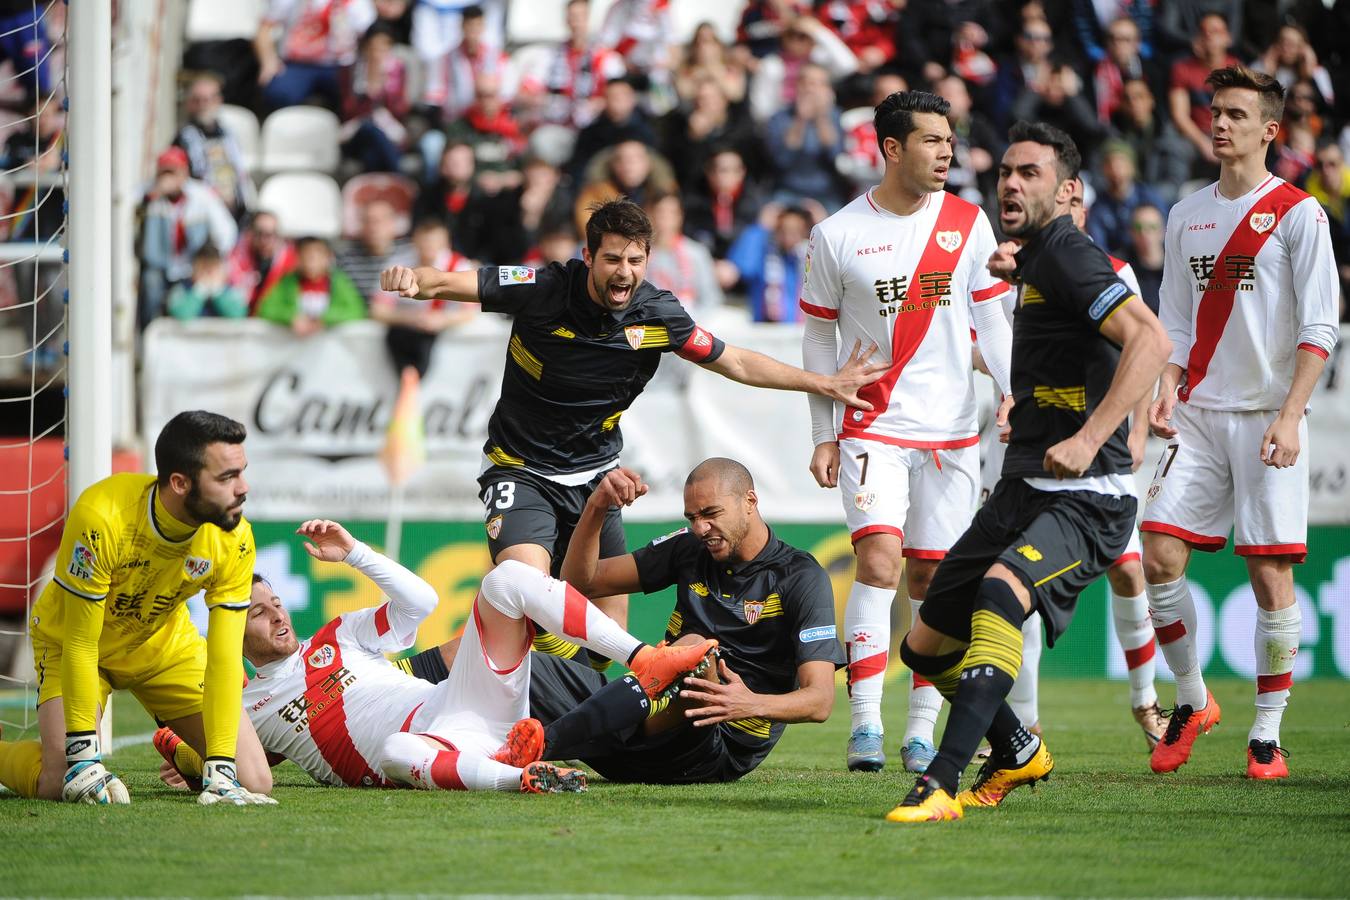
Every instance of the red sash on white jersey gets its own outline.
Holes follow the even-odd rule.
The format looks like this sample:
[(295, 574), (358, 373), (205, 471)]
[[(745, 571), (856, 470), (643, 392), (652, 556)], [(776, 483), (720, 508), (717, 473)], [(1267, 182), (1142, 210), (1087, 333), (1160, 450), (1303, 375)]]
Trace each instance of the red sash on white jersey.
[[(1231, 286), (1224, 285), (1220, 290), (1201, 292), (1185, 380), (1177, 393), (1183, 403), (1204, 378), (1233, 309), (1237, 285), (1235, 279)], [(1273, 189), (1254, 203), (1248, 214), (1231, 235), (1215, 262), (1215, 271), (1221, 271), (1229, 256), (1246, 256), (1255, 258), (1275, 231), (1285, 214), (1308, 195), (1287, 182)]]
[(323, 759), (347, 786), (380, 786), (386, 783), (384, 778), (371, 769), (368, 762), (357, 749), (348, 730), (343, 694), (339, 691), (340, 681), (335, 676), (344, 668), (341, 649), (336, 634), (342, 620), (339, 616), (319, 630), (303, 650), (306, 689), (304, 695), (309, 702), (304, 714), (309, 718), (310, 735)]
[[(859, 390), (858, 396), (873, 405), (872, 411), (857, 411), (850, 407), (845, 410), (840, 437), (864, 437), (868, 427), (887, 409), (891, 395), (905, 366), (915, 355), (928, 331), (936, 310), (935, 306), (913, 312), (896, 315), (893, 320), (891, 369), (879, 380)], [(923, 253), (908, 283), (907, 293), (921, 283), (921, 277), (930, 272), (942, 271), (952, 252), (938, 244), (938, 234), (955, 231), (962, 235), (962, 246), (967, 241), (980, 207), (949, 195), (944, 200)]]

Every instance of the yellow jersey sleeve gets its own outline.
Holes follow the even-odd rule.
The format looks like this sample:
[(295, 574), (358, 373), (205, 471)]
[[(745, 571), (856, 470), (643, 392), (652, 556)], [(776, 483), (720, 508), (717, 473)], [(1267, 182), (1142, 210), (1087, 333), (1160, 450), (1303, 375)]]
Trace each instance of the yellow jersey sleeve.
[(105, 603), (101, 600), (93, 601), (71, 593), (58, 584), (58, 600), (64, 604), (64, 638), (60, 668), (64, 719), (67, 733), (92, 732), (96, 730), (98, 704), (100, 699), (98, 670), (99, 642), (104, 623)]
[(221, 533), (219, 546), (214, 564), (218, 573), (206, 591), (205, 600), (208, 610), (223, 606), (234, 609), (247, 610), (251, 598), (252, 579), (256, 558), (256, 549), (250, 523), (246, 519), (242, 519), (233, 531)]
[(209, 611), (207, 642), (207, 662), (205, 671), (203, 695), (203, 724), (206, 740), (206, 758), (235, 758), (238, 731), (242, 710), (242, 694), (244, 678), (242, 640), (247, 620), (246, 606), (242, 609), (229, 605), (217, 605)]
[(67, 732), (90, 732), (96, 729), (99, 689), (98, 672), (99, 644), (104, 624), (105, 602), (117, 564), (114, 534), (102, 502), (104, 494), (100, 483), (83, 492), (66, 520), (54, 574), (58, 600), (63, 606), (64, 631), (61, 672), (64, 718)]
[(69, 593), (87, 600), (103, 600), (108, 594), (113, 574), (117, 565), (115, 539), (107, 513), (99, 502), (101, 482), (81, 495), (67, 518), (56, 560), (54, 580)]

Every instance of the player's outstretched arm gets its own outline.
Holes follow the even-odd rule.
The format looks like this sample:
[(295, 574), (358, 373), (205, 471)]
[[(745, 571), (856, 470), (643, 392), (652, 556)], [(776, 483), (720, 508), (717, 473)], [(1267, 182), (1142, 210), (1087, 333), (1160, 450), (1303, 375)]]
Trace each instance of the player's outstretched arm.
[[(357, 540), (339, 523), (331, 520), (316, 519), (303, 522), (296, 533), (306, 538), (305, 550), (312, 558), (331, 563), (345, 562), (373, 581), (389, 601), (384, 613), (385, 633), (391, 633), (397, 638), (413, 636), (420, 625), (438, 606), (439, 596), (434, 588), (415, 573)], [(381, 646), (371, 648), (385, 650), (390, 648)], [(356, 634), (365, 635), (359, 628)]]
[(751, 691), (737, 674), (729, 669), (724, 659), (719, 659), (719, 670), (723, 683), (689, 677), (681, 696), (699, 704), (684, 713), (695, 726), (709, 726), (724, 722), (756, 717), (784, 723), (825, 722), (831, 713), (835, 695), (833, 663), (822, 661), (808, 661), (798, 665), (798, 688), (786, 694), (759, 694)]
[(607, 473), (590, 497), (580, 516), (568, 546), (560, 573), (562, 578), (584, 595), (598, 597), (641, 592), (642, 588), (637, 567), (632, 554), (604, 559), (600, 559), (600, 537), (604, 520), (610, 508), (628, 506), (648, 492), (647, 486), (634, 471), (620, 467)]
[(406, 298), (422, 300), (446, 300), (475, 303), (480, 301), (478, 289), (478, 275), (476, 271), (447, 272), (428, 266), (411, 267), (393, 266), (382, 270), (380, 278), (380, 289)]
[(732, 380), (752, 386), (813, 393), (836, 400), (856, 409), (872, 410), (871, 404), (861, 398), (858, 392), (882, 377), (890, 366), (882, 363), (867, 363), (868, 358), (879, 349), (875, 343), (864, 351), (859, 340), (846, 362), (834, 375), (823, 375), (794, 367), (757, 352), (728, 344), (718, 359), (701, 365)]
[(1120, 306), (1101, 323), (1100, 330), (1104, 336), (1121, 346), (1121, 355), (1110, 387), (1100, 403), (1075, 435), (1050, 447), (1045, 454), (1044, 468), (1058, 478), (1079, 477), (1091, 465), (1096, 453), (1139, 401), (1156, 383), (1171, 351), (1171, 344), (1159, 320), (1136, 296)]

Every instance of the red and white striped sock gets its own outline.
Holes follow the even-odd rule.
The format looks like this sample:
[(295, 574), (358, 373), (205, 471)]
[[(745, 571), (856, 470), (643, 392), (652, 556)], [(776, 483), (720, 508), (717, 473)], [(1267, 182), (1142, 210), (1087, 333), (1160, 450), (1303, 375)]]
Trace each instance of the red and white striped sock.
[(431, 745), (419, 735), (398, 732), (385, 740), (379, 767), (385, 776), (394, 782), (426, 790), (482, 790), (517, 791), (520, 787), (521, 770), (480, 755)]
[[(906, 725), (903, 741), (907, 743), (912, 737), (920, 737), (933, 744), (937, 719), (942, 707), (943, 699), (937, 688), (921, 675), (914, 673), (912, 677), (909, 699)], [(922, 601), (910, 598), (912, 623), (917, 622)]]
[(1193, 598), (1184, 576), (1176, 581), (1146, 586), (1151, 618), (1159, 646), (1176, 679), (1176, 706), (1190, 705), (1194, 710), (1203, 709), (1207, 702), (1207, 692), (1199, 662), (1195, 638), (1197, 617)]
[(895, 596), (895, 589), (872, 586), (854, 581), (847, 600), (844, 621), (848, 667), (847, 674), (852, 730), (867, 724), (884, 731), (881, 715), (881, 701), (885, 674), (889, 658), (891, 605)]
[(529, 618), (555, 635), (577, 643), (610, 659), (626, 663), (643, 643), (628, 633), (571, 586), (519, 561), (509, 560), (498, 565), (483, 578), (479, 596), (503, 614), (513, 618)]
[(1257, 669), (1255, 706), (1256, 716), (1248, 740), (1274, 741), (1279, 744), (1281, 723), (1292, 685), (1293, 670), (1300, 640), (1302, 620), (1300, 606), (1296, 603), (1288, 608), (1271, 611), (1258, 608), (1255, 638)]
[(1155, 654), (1156, 644), (1153, 624), (1149, 613), (1147, 595), (1125, 596), (1118, 594), (1112, 587), (1110, 591), (1111, 607), (1116, 636), (1125, 658), (1128, 670), (1131, 706), (1135, 708), (1152, 705), (1158, 699), (1154, 684), (1156, 664)]

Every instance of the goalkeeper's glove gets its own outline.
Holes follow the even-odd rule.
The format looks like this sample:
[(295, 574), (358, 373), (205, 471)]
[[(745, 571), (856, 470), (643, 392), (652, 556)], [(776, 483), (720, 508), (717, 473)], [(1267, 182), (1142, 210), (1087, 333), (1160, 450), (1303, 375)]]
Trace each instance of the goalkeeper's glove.
[(93, 732), (71, 732), (66, 735), (65, 753), (67, 765), (62, 788), (62, 799), (66, 802), (100, 805), (130, 803), (129, 793), (120, 779), (108, 771), (102, 764), (97, 734)]
[(202, 777), (203, 789), (197, 801), (203, 805), (222, 803), (240, 806), (245, 805), (276, 805), (277, 801), (269, 796), (252, 792), (244, 788), (238, 781), (234, 759), (219, 757), (211, 757), (204, 760)]

